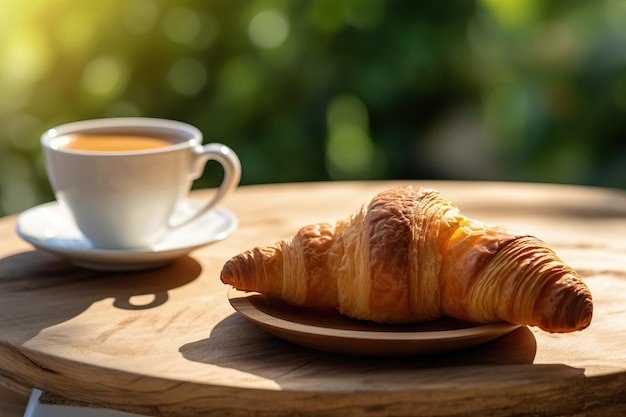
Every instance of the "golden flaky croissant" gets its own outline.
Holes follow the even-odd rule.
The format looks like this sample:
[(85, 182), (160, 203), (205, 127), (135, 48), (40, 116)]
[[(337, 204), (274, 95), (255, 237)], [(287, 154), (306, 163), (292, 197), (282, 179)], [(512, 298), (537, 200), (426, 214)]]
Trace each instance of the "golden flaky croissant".
[(517, 324), (537, 326), (549, 332), (567, 332), (584, 329), (591, 323), (593, 306), (590, 291), (574, 270), (562, 262), (553, 251), (537, 238), (473, 220), (461, 215), (457, 207), (434, 190), (405, 186), (381, 192), (346, 219), (333, 224), (323, 223), (303, 227), (296, 235), (270, 246), (254, 248), (227, 261), (221, 273), (221, 281), (243, 291), (257, 291), (295, 305), (339, 310), (342, 315), (383, 323), (418, 323), (447, 316), (478, 323), (506, 321)]

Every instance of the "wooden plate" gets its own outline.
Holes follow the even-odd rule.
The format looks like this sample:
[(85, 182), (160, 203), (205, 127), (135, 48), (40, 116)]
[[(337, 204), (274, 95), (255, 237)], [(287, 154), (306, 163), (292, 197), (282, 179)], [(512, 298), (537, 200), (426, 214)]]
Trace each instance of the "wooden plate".
[(324, 351), (349, 355), (390, 357), (437, 354), (458, 350), (483, 343), (507, 334), (521, 326), (504, 322), (482, 325), (446, 317), (426, 323), (403, 325), (387, 325), (371, 322), (351, 319), (333, 311), (323, 311), (289, 305), (279, 300), (254, 292), (245, 293), (231, 288), (227, 296), (234, 309), (245, 318), (274, 335), (297, 344)]

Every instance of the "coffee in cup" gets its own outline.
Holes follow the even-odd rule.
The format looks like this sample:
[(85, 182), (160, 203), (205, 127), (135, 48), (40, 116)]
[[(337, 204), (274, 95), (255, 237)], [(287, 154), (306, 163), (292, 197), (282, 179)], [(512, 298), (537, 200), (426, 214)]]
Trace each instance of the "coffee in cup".
[[(44, 133), (41, 139), (48, 175), (57, 199), (72, 215), (79, 229), (95, 248), (108, 249), (142, 249), (151, 247), (169, 231), (187, 224), (211, 210), (214, 206), (238, 186), (241, 174), (240, 160), (228, 146), (218, 143), (202, 144), (202, 134), (197, 128), (184, 123), (170, 120), (146, 118), (110, 118), (75, 122), (56, 127)], [(183, 219), (174, 218), (175, 211), (188, 195), (194, 180), (202, 175), (206, 163), (211, 160), (219, 161), (224, 171), (224, 178), (217, 190), (199, 210)]]
[(179, 142), (174, 138), (169, 140), (152, 136), (138, 135), (118, 135), (96, 134), (71, 134), (64, 138), (58, 138), (63, 144), (59, 145), (66, 150), (103, 152), (130, 151), (146, 150), (168, 146)]

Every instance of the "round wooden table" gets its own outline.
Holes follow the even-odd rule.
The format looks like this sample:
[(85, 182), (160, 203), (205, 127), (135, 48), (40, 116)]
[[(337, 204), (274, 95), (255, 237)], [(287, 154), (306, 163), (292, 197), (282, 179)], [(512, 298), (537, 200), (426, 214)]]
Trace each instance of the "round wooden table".
[(533, 233), (554, 248), (561, 258), (580, 272), (594, 296), (594, 318), (588, 330), (567, 334), (549, 334), (535, 328), (522, 327), (493, 341), (471, 348), (442, 355), (398, 358), (374, 358), (326, 353), (287, 342), (265, 332), (235, 312), (227, 299), (228, 288), (218, 278), (225, 260), (251, 247), (269, 244), (295, 233), (304, 224), (342, 219), (379, 191), (407, 182), (338, 182), (243, 186), (223, 204), (239, 217), (239, 229), (226, 240), (200, 248), (162, 268), (136, 272), (103, 272), (78, 268), (63, 258), (33, 248), (15, 234), (16, 216), (0, 219), (0, 385), (25, 394), (34, 387), (67, 399), (140, 414), (159, 416), (270, 416), (317, 415), (326, 416), (491, 415), (622, 415), (626, 413), (626, 193), (614, 190), (540, 184), (413, 181), (409, 183), (434, 188), (458, 205), (463, 213), (477, 219)]

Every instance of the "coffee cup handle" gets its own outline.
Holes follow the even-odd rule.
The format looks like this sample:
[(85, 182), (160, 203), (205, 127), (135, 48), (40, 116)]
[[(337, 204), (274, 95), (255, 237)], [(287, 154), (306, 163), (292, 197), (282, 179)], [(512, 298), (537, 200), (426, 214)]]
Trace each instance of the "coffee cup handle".
[(204, 145), (199, 145), (194, 148), (195, 157), (192, 163), (191, 171), (194, 179), (198, 178), (202, 175), (206, 163), (212, 160), (216, 161), (222, 165), (224, 172), (224, 176), (222, 182), (213, 196), (208, 202), (189, 217), (175, 224), (170, 224), (170, 228), (173, 229), (183, 226), (195, 220), (215, 207), (215, 205), (225, 197), (236, 189), (239, 184), (241, 176), (241, 164), (239, 159), (233, 150), (224, 144), (216, 143), (212, 143)]

